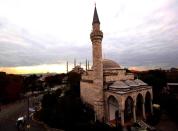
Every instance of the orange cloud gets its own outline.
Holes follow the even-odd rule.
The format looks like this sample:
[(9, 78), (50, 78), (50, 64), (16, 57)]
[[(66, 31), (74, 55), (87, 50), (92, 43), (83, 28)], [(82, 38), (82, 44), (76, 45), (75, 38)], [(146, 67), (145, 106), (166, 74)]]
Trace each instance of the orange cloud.
[(149, 70), (149, 68), (141, 66), (131, 66), (133, 67), (129, 67), (129, 71), (130, 70), (143, 71)]
[[(44, 65), (28, 66), (11, 67), (0, 67), (0, 71), (7, 72), (5, 73), (12, 74), (25, 74), (40, 73), (48, 73), (46, 72), (53, 73), (62, 73), (66, 72), (66, 65), (64, 64), (46, 64)], [(70, 69), (71, 69), (70, 65), (69, 68)]]

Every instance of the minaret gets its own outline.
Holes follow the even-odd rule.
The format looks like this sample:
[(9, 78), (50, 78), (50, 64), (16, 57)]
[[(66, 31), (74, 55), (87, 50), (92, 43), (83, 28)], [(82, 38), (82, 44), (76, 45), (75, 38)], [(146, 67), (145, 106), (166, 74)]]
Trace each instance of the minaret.
[(88, 59), (87, 67), (88, 71), (90, 67), (89, 66), (89, 61)]
[(94, 85), (96, 89), (97, 90), (95, 99), (94, 104), (96, 105), (94, 105), (96, 116), (99, 121), (102, 121), (104, 117), (104, 107), (103, 90), (103, 72), (102, 55), (102, 43), (103, 33), (100, 29), (100, 23), (96, 7), (95, 5), (93, 20), (92, 25), (92, 31), (90, 35), (90, 38), (92, 42), (93, 60), (93, 68), (92, 68), (94, 71)]
[(76, 59), (74, 59), (74, 69), (76, 66)]
[(67, 60), (66, 67), (66, 71), (68, 74), (68, 62)]

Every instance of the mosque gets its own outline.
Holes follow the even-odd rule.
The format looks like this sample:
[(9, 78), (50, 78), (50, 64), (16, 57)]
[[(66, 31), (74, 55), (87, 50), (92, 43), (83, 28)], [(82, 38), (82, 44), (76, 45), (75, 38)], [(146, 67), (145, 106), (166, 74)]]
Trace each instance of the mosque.
[(117, 63), (109, 59), (102, 59), (102, 43), (103, 33), (100, 29), (100, 23), (96, 7), (95, 6), (92, 27), (92, 31), (90, 37), (92, 44), (92, 52), (93, 64), (92, 68), (83, 73), (82, 78), (80, 84), (80, 95), (83, 102), (84, 103), (91, 106), (94, 110), (96, 119), (102, 122), (104, 122), (110, 125), (116, 125), (116, 121), (123, 126), (124, 126), (128, 123), (136, 122), (138, 120), (146, 120), (147, 116), (153, 113), (152, 102), (153, 98), (152, 87), (148, 85), (139, 79), (134, 79), (134, 75), (131, 73), (129, 73), (124, 69)]

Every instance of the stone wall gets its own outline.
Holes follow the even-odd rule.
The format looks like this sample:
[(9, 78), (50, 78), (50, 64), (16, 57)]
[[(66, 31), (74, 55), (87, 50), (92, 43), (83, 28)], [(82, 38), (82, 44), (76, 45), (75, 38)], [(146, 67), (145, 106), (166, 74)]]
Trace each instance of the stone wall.
[(94, 79), (93, 76), (93, 70), (90, 70), (86, 72), (87, 73), (82, 75), (82, 80), (93, 80)]
[(114, 81), (123, 80), (134, 79), (134, 76), (132, 75), (119, 75), (117, 76), (105, 76), (105, 79), (104, 77), (105, 82), (109, 82)]
[(103, 121), (104, 115), (104, 104), (103, 93), (103, 89), (100, 87), (99, 87), (93, 83), (85, 82), (81, 81), (80, 84), (80, 95), (83, 102), (91, 105), (94, 107), (96, 118), (97, 116), (97, 120), (102, 121)]
[(127, 80), (134, 80), (134, 75), (132, 74), (127, 74), (125, 75), (126, 79)]
[(82, 82), (81, 80), (80, 85), (80, 94), (82, 101), (89, 104), (94, 106), (94, 99), (96, 96), (97, 91), (95, 87), (94, 89), (94, 84), (92, 83)]

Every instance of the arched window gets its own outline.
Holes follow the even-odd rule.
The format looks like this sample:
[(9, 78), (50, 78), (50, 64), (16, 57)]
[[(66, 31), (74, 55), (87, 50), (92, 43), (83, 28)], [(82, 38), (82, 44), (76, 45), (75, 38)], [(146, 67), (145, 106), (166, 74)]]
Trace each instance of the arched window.
[(141, 118), (139, 119), (141, 119), (143, 115), (142, 105), (143, 103), (143, 98), (142, 94), (139, 93), (137, 96), (136, 103), (136, 111), (137, 119)]
[[(114, 96), (110, 96), (108, 99), (108, 109), (109, 121), (115, 120), (115, 119), (120, 117), (119, 109), (119, 105), (117, 100)], [(118, 116), (115, 115), (118, 114)]]
[(151, 94), (148, 90), (145, 96), (145, 112), (147, 113), (151, 113), (151, 102), (150, 104), (151, 100)]
[(132, 107), (133, 109), (133, 101), (132, 97), (128, 96), (130, 97), (127, 97), (126, 101), (125, 99), (125, 109), (124, 113), (125, 117), (126, 120), (130, 120), (132, 118), (133, 114)]

